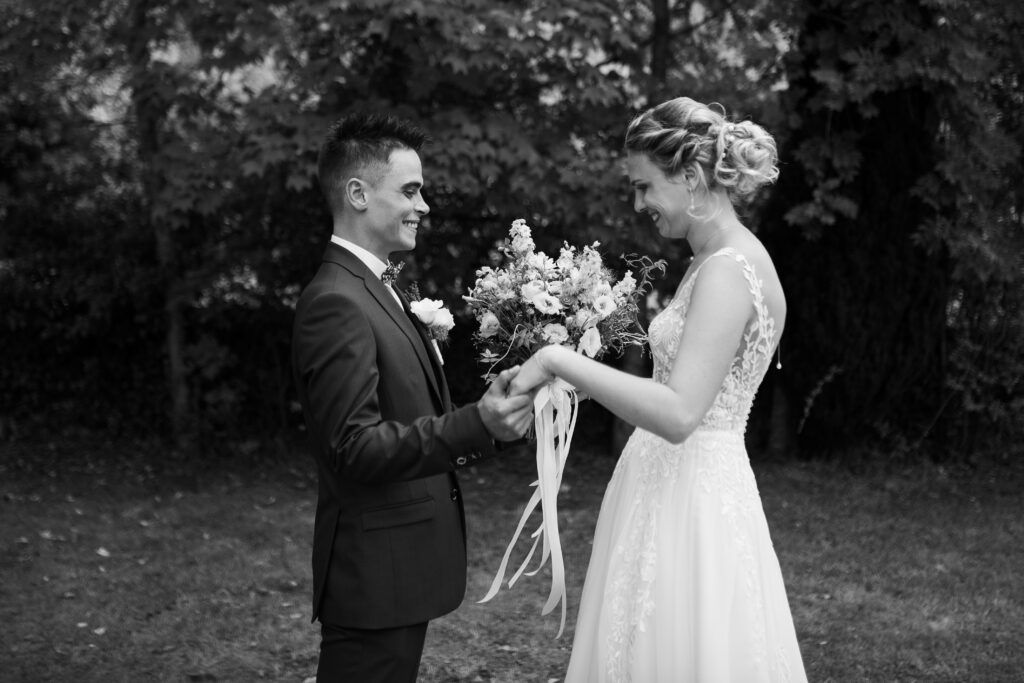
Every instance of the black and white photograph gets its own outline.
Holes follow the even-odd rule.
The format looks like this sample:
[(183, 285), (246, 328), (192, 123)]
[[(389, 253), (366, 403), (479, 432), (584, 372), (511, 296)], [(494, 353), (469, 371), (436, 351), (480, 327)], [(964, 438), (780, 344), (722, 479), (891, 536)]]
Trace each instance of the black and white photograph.
[(0, 681), (7, 683), (967, 683), (1024, 681), (1024, 36), (1024, 4), (1016, 0), (272, 0), (0, 0)]

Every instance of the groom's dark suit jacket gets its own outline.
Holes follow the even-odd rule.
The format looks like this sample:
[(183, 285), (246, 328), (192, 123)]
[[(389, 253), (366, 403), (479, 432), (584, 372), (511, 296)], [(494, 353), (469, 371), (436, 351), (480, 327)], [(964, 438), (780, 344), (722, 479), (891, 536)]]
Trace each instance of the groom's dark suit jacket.
[(344, 247), (330, 243), (321, 266), (297, 303), (292, 352), (294, 376), (317, 462), (319, 482), (313, 549), (313, 618), (336, 626), (375, 629), (420, 623), (456, 609), (464, 596), (466, 581), (465, 519), (454, 469), (494, 453), (494, 445), (474, 405), (453, 409), (440, 363), (419, 322), (413, 321), (369, 268)]

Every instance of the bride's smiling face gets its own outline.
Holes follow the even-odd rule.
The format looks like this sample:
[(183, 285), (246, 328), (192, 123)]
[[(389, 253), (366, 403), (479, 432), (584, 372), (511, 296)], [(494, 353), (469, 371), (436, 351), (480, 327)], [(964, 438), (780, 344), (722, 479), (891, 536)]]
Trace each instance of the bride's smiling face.
[(649, 214), (661, 235), (668, 238), (680, 238), (685, 236), (691, 219), (687, 212), (690, 202), (690, 190), (682, 175), (670, 178), (644, 154), (628, 154), (626, 162), (627, 172), (634, 196), (634, 210)]

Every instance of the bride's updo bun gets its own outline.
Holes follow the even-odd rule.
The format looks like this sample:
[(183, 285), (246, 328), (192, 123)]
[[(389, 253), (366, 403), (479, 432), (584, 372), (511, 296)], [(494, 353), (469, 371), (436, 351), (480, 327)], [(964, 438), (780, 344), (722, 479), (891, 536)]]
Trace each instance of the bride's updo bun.
[(774, 182), (778, 176), (776, 143), (765, 129), (749, 120), (730, 122), (720, 105), (705, 105), (687, 97), (678, 97), (647, 110), (635, 118), (628, 126), (624, 145), (627, 152), (644, 154), (668, 176), (673, 177), (691, 168), (706, 191), (712, 191), (719, 187), (724, 188), (733, 204), (749, 201), (762, 186)]

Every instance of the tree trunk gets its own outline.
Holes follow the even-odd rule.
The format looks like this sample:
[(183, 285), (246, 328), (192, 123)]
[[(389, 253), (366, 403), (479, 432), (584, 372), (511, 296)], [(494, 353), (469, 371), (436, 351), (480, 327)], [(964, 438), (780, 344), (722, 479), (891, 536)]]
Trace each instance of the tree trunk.
[(155, 242), (155, 252), (164, 291), (166, 375), (169, 404), (169, 418), (174, 442), (179, 449), (186, 450), (191, 447), (194, 426), (189, 407), (189, 392), (184, 358), (185, 344), (185, 327), (181, 277), (178, 271), (177, 252), (172, 226), (159, 210), (160, 195), (164, 182), (157, 160), (160, 150), (160, 130), (168, 107), (158, 96), (157, 76), (150, 71), (149, 40), (153, 32), (148, 14), (149, 4), (146, 0), (138, 0), (132, 7), (130, 32), (127, 39), (131, 68), (130, 81), (143, 189), (144, 215)]
[(651, 37), (651, 82), (648, 95), (649, 99), (648, 106), (657, 104), (665, 88), (670, 58), (670, 17), (668, 0), (652, 0), (653, 19)]

